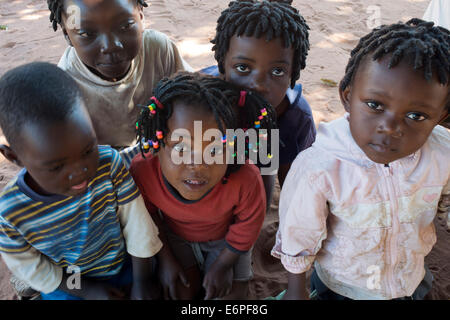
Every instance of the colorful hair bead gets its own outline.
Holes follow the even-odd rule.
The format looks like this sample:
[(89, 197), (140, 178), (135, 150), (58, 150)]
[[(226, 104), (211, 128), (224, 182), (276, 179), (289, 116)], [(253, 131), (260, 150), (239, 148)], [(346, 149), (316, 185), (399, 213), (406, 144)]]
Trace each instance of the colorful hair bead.
[(226, 135), (225, 134), (222, 138), (222, 143), (226, 143), (227, 137), (226, 139)]
[(153, 100), (157, 107), (162, 110), (163, 108), (164, 110), (164, 107), (162, 103), (154, 96), (149, 99)]
[(159, 140), (163, 139), (163, 132), (161, 131), (156, 131), (156, 136), (158, 140), (159, 138)]
[(137, 121), (136, 123), (136, 130), (140, 129), (139, 128), (139, 125)]
[(259, 120), (263, 120), (264, 117), (262, 115), (258, 117)]
[(148, 150), (150, 146), (149, 145), (147, 142), (144, 142), (143, 145), (144, 150)]
[(159, 144), (158, 141), (152, 141), (152, 144), (154, 149), (158, 149), (159, 148)]
[(229, 144), (230, 146), (234, 146), (234, 141), (230, 141)]
[(239, 107), (243, 107), (245, 105), (245, 101), (247, 93), (247, 91), (240, 91), (240, 96), (238, 104)]
[(255, 126), (256, 129), (260, 128), (260, 121), (256, 121), (254, 122)]
[(271, 159), (272, 159), (273, 156), (270, 154), (268, 154), (268, 158)]
[(264, 109), (261, 109), (261, 113), (263, 116), (267, 116), (267, 112), (266, 108), (262, 108)]

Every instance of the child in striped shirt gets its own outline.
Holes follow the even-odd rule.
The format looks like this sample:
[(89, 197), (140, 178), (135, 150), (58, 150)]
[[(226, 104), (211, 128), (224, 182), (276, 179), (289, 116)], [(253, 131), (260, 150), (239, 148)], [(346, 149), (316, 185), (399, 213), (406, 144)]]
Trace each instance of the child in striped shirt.
[(158, 297), (158, 289), (152, 277), (152, 258), (162, 247), (157, 228), (146, 210), (142, 197), (117, 152), (110, 147), (97, 145), (97, 138), (77, 85), (71, 77), (56, 66), (46, 63), (32, 63), (9, 71), (0, 80), (0, 125), (9, 145), (0, 145), (0, 152), (9, 160), (24, 167), (17, 177), (7, 185), (0, 195), (0, 252), (4, 261), (14, 275), (41, 293), (43, 299), (110, 299), (129, 297), (139, 299)]

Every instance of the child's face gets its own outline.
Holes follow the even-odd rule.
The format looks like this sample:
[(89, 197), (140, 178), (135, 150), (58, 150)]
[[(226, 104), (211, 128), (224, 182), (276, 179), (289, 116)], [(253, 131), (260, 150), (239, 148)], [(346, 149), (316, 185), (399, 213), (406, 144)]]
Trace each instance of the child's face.
[(404, 59), (392, 69), (388, 69), (389, 55), (378, 61), (373, 61), (369, 56), (362, 62), (350, 86), (340, 92), (342, 102), (350, 115), (349, 120), (351, 133), (357, 144), (373, 162), (385, 164), (410, 155), (422, 147), (433, 129), (446, 116), (447, 112), (445, 108), (449, 87), (440, 85), (435, 74), (431, 82), (427, 82), (423, 75), (423, 70), (414, 70)]
[(267, 42), (264, 35), (260, 38), (241, 36), (233, 36), (230, 40), (230, 44), (224, 60), (225, 80), (258, 92), (275, 108), (279, 106), (285, 97), (291, 82), (293, 57), (294, 50), (291, 47), (285, 48), (281, 39), (277, 38)]
[(20, 144), (16, 152), (19, 164), (25, 167), (29, 174), (29, 186), (40, 194), (56, 194), (68, 196), (74, 196), (82, 193), (86, 190), (91, 179), (95, 176), (98, 165), (97, 139), (90, 119), (84, 106), (80, 106), (63, 122), (51, 125), (45, 124), (33, 124), (24, 126), (19, 138)]
[[(202, 141), (204, 132), (209, 129), (218, 129), (217, 123), (213, 114), (204, 111), (196, 106), (186, 105), (181, 102), (174, 102), (174, 111), (171, 117), (168, 121), (168, 127), (169, 131), (165, 138), (166, 145), (158, 152), (162, 173), (168, 181), (179, 193), (184, 199), (191, 200), (197, 200), (201, 198), (223, 178), (227, 169), (227, 165), (224, 159), (223, 164), (206, 164), (202, 157), (207, 152), (212, 152), (211, 141)], [(175, 164), (171, 156), (172, 152), (176, 152), (181, 158), (188, 148), (190, 152), (189, 156), (191, 160), (191, 164)], [(189, 132), (189, 136), (176, 141), (170, 141), (171, 135), (175, 129), (185, 129)], [(215, 145), (214, 150), (218, 156), (224, 149), (222, 142), (218, 141)], [(201, 121), (202, 125), (202, 131), (194, 132), (194, 121)], [(200, 155), (202, 160), (200, 164), (194, 164), (194, 158), (196, 153)], [(201, 133), (202, 136), (195, 137), (194, 133)]]
[[(124, 77), (130, 68), (132, 60), (136, 57), (142, 44), (143, 20), (143, 11), (137, 4), (136, 0), (98, 0), (94, 1), (82, 0), (65, 0), (64, 9), (68, 11), (62, 13), (62, 28), (64, 33), (82, 61), (92, 72), (104, 79), (111, 81), (117, 81)], [(70, 6), (78, 6), (80, 13), (80, 26), (74, 26), (73, 12), (69, 10)]]

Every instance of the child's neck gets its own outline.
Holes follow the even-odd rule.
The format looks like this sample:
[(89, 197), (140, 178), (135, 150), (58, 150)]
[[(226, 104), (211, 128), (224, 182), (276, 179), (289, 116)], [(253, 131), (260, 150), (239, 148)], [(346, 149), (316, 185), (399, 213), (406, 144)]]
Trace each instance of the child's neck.
[(277, 117), (278, 118), (279, 118), (285, 113), (288, 108), (290, 104), (290, 102), (287, 96), (285, 96), (280, 104), (276, 107)]
[(36, 182), (31, 176), (28, 172), (27, 172), (24, 177), (24, 180), (27, 186), (32, 190), (39, 195), (44, 196), (50, 196), (54, 194), (49, 193), (40, 187)]

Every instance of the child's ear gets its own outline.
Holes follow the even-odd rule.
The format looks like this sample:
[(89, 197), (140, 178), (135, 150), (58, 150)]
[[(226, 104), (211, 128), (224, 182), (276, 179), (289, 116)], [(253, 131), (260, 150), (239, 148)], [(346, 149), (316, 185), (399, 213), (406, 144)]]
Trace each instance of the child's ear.
[(351, 92), (351, 88), (352, 87), (348, 86), (343, 90), (339, 87), (339, 93), (341, 101), (341, 102), (345, 109), (345, 111), (350, 112), (350, 104)]
[(145, 28), (145, 19), (144, 10), (143, 12), (144, 7), (143, 6), (139, 6), (139, 15), (142, 26), (142, 32), (144, 32)]
[(68, 44), (68, 45), (73, 47), (73, 46), (67, 32), (66, 28), (63, 26), (61, 26), (64, 36), (65, 39)]
[(23, 166), (22, 165), (18, 158), (16, 153), (8, 146), (3, 144), (0, 144), (0, 152), (6, 159), (15, 164), (19, 166)]

